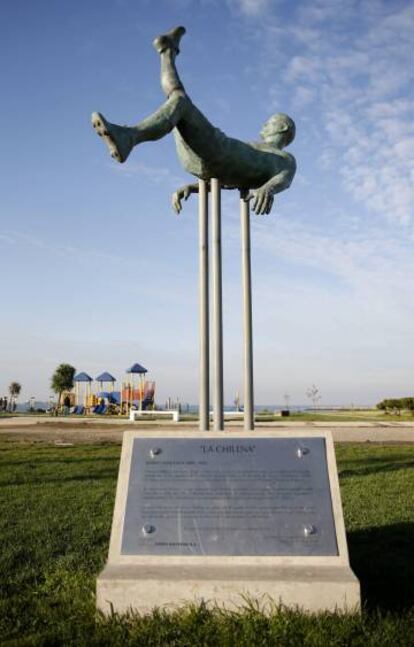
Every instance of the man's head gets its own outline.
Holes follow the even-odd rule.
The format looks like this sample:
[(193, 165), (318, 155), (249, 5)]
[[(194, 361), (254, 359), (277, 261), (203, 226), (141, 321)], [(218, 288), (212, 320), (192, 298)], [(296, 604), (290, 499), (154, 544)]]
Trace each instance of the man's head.
[(263, 140), (275, 143), (281, 147), (287, 146), (294, 140), (296, 129), (294, 121), (287, 115), (283, 113), (277, 113), (269, 118), (264, 125), (260, 133)]

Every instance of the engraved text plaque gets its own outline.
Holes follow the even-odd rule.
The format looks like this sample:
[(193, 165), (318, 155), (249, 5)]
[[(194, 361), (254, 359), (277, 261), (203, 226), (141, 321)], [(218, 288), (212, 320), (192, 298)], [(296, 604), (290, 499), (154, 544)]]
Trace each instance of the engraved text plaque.
[(338, 552), (329, 483), (325, 443), (322, 437), (290, 438), (231, 438), (226, 439), (134, 438), (122, 540), (121, 555), (134, 555), (321, 556), (337, 556)]

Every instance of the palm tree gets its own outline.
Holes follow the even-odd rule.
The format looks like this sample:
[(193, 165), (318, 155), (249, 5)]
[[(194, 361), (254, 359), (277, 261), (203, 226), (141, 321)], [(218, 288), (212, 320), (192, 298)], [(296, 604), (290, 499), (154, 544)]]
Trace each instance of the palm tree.
[(51, 379), (51, 387), (54, 392), (58, 394), (58, 398), (57, 409), (59, 408), (61, 401), (61, 396), (64, 391), (70, 391), (73, 387), (73, 380), (76, 370), (72, 365), (63, 363), (58, 366), (53, 375)]
[(15, 407), (15, 402), (17, 399), (21, 391), (21, 384), (17, 382), (11, 382), (8, 388), (10, 394), (9, 409), (11, 411), (13, 411)]

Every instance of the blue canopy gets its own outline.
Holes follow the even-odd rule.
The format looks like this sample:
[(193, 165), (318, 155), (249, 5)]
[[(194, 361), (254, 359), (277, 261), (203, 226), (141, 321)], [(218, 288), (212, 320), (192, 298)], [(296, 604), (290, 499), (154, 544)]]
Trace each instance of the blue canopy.
[(108, 372), (104, 372), (96, 378), (96, 381), (103, 382), (115, 382), (116, 380), (117, 379)]
[(74, 379), (75, 382), (92, 382), (92, 378), (85, 372), (81, 372), (75, 376)]
[(147, 369), (142, 366), (138, 363), (135, 363), (125, 372), (130, 373), (136, 373), (141, 374), (146, 373), (149, 371)]

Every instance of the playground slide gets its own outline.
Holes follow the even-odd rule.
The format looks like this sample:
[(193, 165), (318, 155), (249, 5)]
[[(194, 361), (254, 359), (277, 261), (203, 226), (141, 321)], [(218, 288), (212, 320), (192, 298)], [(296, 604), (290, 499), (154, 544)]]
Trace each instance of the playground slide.
[(93, 412), (94, 414), (101, 415), (105, 414), (107, 410), (107, 406), (105, 404), (101, 404), (96, 407), (95, 408)]
[(153, 405), (153, 397), (148, 397), (143, 400), (142, 405), (143, 410), (147, 410), (149, 407)]
[(142, 409), (146, 410), (151, 406), (154, 404), (155, 384), (155, 382), (145, 382), (144, 391), (144, 396), (142, 404)]

